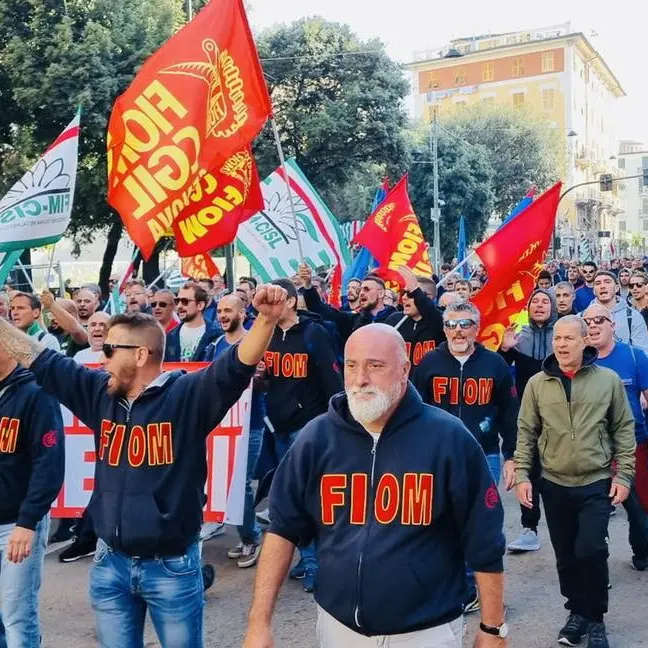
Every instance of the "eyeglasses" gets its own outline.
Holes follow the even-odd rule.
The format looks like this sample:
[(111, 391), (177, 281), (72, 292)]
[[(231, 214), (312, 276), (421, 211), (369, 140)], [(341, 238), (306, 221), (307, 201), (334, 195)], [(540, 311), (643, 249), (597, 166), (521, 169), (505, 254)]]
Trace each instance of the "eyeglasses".
[(638, 283), (634, 282), (636, 283), (630, 283), (629, 285), (631, 289), (634, 288), (640, 288), (645, 286), (647, 284), (643, 283)]
[(459, 328), (463, 330), (466, 330), (476, 325), (475, 321), (471, 319), (459, 319), (457, 320), (446, 320), (444, 323), (444, 327), (453, 330)]
[(189, 303), (197, 301), (194, 299), (183, 298), (179, 298), (175, 297), (174, 300), (175, 305), (182, 304), (180, 305), (187, 306)]
[(162, 301), (154, 301), (149, 304), (153, 308), (157, 308), (158, 306), (162, 308), (166, 308), (170, 304), (168, 302)]
[(116, 350), (121, 349), (135, 349), (140, 348), (141, 345), (115, 344), (104, 343), (102, 346), (102, 350), (105, 357), (108, 359), (112, 358)]
[(588, 327), (594, 324), (598, 326), (602, 325), (605, 321), (612, 322), (612, 320), (605, 316), (595, 316), (590, 318), (583, 318), (583, 319)]

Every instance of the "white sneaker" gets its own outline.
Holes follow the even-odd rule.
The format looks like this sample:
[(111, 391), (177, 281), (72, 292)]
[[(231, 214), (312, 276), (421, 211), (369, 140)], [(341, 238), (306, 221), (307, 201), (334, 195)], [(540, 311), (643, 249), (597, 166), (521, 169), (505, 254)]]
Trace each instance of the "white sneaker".
[(237, 562), (237, 566), (240, 568), (246, 568), (254, 566), (258, 560), (261, 549), (261, 544), (251, 543), (253, 544), (243, 544), (240, 558)]
[(243, 553), (244, 544), (240, 541), (235, 547), (228, 550), (227, 554), (229, 559), (239, 559), (242, 557)]
[(539, 550), (541, 546), (537, 533), (531, 529), (523, 528), (519, 537), (508, 545), (508, 550), (514, 553), (523, 552), (535, 551)]
[(267, 526), (270, 524), (269, 509), (267, 508), (263, 510), (256, 513), (256, 518), (258, 523)]
[(199, 539), (204, 542), (213, 538), (224, 534), (226, 530), (224, 523), (219, 523), (207, 522), (202, 525)]

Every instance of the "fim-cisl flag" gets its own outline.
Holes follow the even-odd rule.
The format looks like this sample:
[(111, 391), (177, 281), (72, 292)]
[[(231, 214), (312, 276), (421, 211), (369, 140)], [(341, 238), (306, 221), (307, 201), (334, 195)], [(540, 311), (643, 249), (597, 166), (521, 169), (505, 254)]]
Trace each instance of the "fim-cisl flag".
[(33, 247), (39, 247), (57, 242), (64, 234), (70, 221), (76, 180), (80, 116), (79, 110), (75, 117), (44, 154), (23, 176), (0, 201), (0, 252), (6, 252)]
[(404, 176), (392, 189), (375, 211), (371, 215), (352, 243), (367, 247), (381, 266), (378, 273), (386, 277), (396, 277), (396, 271), (403, 266), (410, 268), (414, 273), (422, 276), (431, 277), (432, 271), (428, 254), (428, 247), (409, 199), (407, 191), (407, 176)]
[[(340, 264), (342, 271), (350, 261), (350, 253), (341, 228), (336, 218), (307, 179), (295, 161), (291, 159), (286, 161), (287, 180), (280, 167), (260, 184), (265, 207), (239, 227), (237, 238), (237, 248), (249, 261), (255, 274), (265, 281), (292, 276), (297, 272), (301, 259), (298, 242), (298, 236), (302, 248), (305, 262), (313, 269), (323, 266), (330, 267)], [(296, 228), (287, 187), (289, 181), (296, 217)]]
[[(172, 226), (177, 238), (178, 252), (183, 256), (192, 256), (233, 240), (239, 222), (261, 207), (260, 195), (255, 187), (256, 169), (249, 147), (264, 125), (271, 111), (270, 99), (241, 0), (212, 0), (198, 15), (147, 60), (128, 89), (115, 101), (108, 129), (108, 202), (119, 212), (128, 232), (148, 260), (156, 243)], [(186, 225), (174, 227), (176, 219)]]
[(484, 287), (472, 300), (481, 313), (481, 329), (477, 340), (493, 351), (500, 347), (507, 326), (516, 325), (534, 288), (551, 240), (562, 184), (558, 183), (501, 227), (477, 248), (476, 252), (486, 269), (488, 280)]

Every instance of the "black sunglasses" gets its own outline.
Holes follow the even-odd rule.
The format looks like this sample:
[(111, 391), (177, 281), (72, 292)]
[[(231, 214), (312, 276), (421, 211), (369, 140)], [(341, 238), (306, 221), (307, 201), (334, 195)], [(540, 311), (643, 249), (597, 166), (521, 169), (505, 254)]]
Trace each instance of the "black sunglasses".
[(605, 316), (593, 316), (595, 317), (587, 318), (583, 318), (583, 319), (588, 327), (589, 326), (593, 323), (598, 326), (602, 325), (605, 321), (611, 322), (613, 321), (609, 318)]
[(151, 308), (155, 308), (159, 306), (162, 308), (166, 308), (169, 304), (168, 302), (162, 301), (154, 301), (150, 303)]
[(175, 297), (174, 300), (175, 305), (181, 304), (186, 307), (189, 303), (197, 301), (194, 299), (183, 298), (179, 298)]
[(645, 286), (645, 283), (641, 282), (640, 283), (634, 282), (636, 283), (631, 283), (629, 284), (630, 288), (639, 288)]
[(114, 354), (115, 350), (120, 349), (135, 349), (140, 348), (141, 345), (115, 344), (104, 343), (102, 346), (102, 350), (105, 357), (110, 360)]
[(465, 318), (467, 319), (449, 320), (444, 321), (444, 327), (453, 330), (459, 327), (463, 330), (467, 330), (476, 324), (474, 320)]

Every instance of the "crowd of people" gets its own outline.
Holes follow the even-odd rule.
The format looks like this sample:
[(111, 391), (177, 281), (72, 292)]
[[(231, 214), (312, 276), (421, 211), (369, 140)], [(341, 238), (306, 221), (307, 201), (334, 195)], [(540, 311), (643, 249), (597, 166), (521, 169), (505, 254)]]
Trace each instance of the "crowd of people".
[[(508, 327), (498, 353), (477, 343), (481, 314), (471, 301), (488, 279), (480, 265), (463, 277), (447, 263), (430, 279), (401, 268), (402, 290), (390, 290), (375, 273), (348, 281), (341, 308), (330, 305), (328, 275), (302, 265), (295, 276), (263, 285), (245, 276), (229, 291), (221, 278), (188, 281), (177, 293), (133, 279), (125, 285), (122, 313), (112, 315), (99, 287), (90, 283), (62, 295), (16, 291), (8, 284), (0, 294), (0, 647), (39, 647), (38, 594), (46, 544), (71, 540), (58, 555), (62, 563), (93, 555), (90, 594), (101, 648), (141, 647), (147, 610), (164, 648), (201, 647), (204, 593), (214, 582), (214, 568), (201, 560), (202, 543), (225, 532), (224, 524), (202, 523), (206, 473), (205, 438), (253, 380), (243, 522), (228, 556), (242, 569), (259, 566), (244, 648), (272, 647), (271, 613), (285, 577), (301, 581), (305, 593), (315, 592), (318, 614), (317, 639), (322, 648), (369, 648), (396, 636), (404, 648), (457, 648), (462, 645), (463, 615), (480, 612), (478, 648), (508, 646), (504, 601), (503, 554), (538, 551), (542, 501), (568, 618), (556, 637), (562, 645), (608, 648), (604, 619), (608, 606), (608, 520), (622, 504), (627, 512), (632, 567), (648, 570), (648, 431), (644, 412), (648, 395), (648, 259), (620, 259), (598, 264), (564, 259), (547, 263), (527, 304), (527, 325)], [(97, 448), (95, 490), (82, 519), (62, 520), (51, 535), (49, 510), (64, 480), (64, 433), (59, 404), (65, 405), (95, 433)], [(134, 431), (170, 423), (173, 443), (166, 458), (136, 466), (122, 449)], [(506, 543), (499, 489), (514, 490), (520, 503), (520, 535)], [(197, 372), (163, 371), (163, 363), (208, 362)]]

